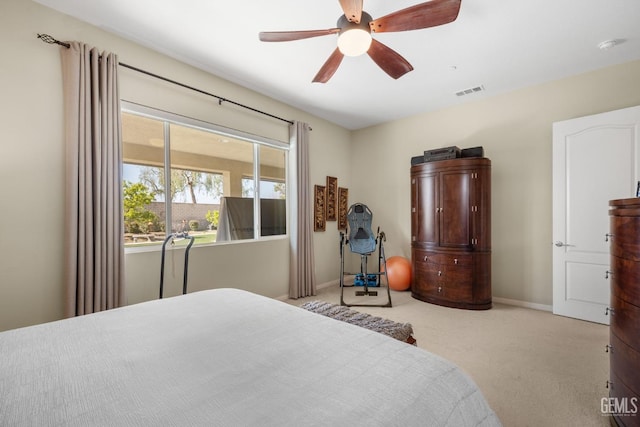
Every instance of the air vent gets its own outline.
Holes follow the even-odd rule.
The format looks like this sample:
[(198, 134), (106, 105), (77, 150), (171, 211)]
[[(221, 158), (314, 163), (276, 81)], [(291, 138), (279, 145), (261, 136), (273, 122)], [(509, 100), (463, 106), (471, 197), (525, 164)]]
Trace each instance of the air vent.
[(484, 89), (483, 85), (468, 89), (467, 89), (457, 92), (456, 93), (457, 96), (462, 96), (469, 95), (475, 93), (480, 92), (484, 90)]

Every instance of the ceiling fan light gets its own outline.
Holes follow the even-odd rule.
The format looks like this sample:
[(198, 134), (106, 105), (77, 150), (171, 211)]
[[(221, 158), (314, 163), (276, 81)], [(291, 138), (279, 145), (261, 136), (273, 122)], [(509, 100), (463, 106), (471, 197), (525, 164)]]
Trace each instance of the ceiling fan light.
[(367, 52), (371, 44), (372, 40), (370, 32), (362, 29), (351, 29), (342, 32), (338, 38), (338, 47), (341, 53), (347, 56), (358, 56)]

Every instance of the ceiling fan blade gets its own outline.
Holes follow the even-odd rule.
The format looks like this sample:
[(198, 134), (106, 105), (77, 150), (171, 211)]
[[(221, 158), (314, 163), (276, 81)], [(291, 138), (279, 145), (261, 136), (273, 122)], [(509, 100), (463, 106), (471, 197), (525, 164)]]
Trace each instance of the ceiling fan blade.
[(337, 47), (316, 75), (313, 80), (314, 83), (326, 83), (334, 74), (343, 60), (344, 56)]
[(405, 59), (395, 51), (374, 39), (367, 53), (379, 67), (383, 69), (388, 75), (395, 79), (397, 79), (413, 69), (412, 65)]
[(294, 31), (266, 32), (259, 32), (259, 39), (264, 42), (276, 42), (291, 41), (315, 37), (333, 34), (340, 32), (340, 28), (330, 28), (332, 29), (318, 30)]
[(349, 22), (360, 23), (363, 7), (363, 0), (340, 0), (340, 4), (344, 12), (345, 16)]
[(372, 21), (370, 25), (372, 32), (380, 33), (383, 32), (394, 32), (414, 30), (437, 26), (449, 23), (453, 21), (457, 18), (462, 0), (433, 0), (428, 2), (423, 3), (404, 9), (395, 12)]

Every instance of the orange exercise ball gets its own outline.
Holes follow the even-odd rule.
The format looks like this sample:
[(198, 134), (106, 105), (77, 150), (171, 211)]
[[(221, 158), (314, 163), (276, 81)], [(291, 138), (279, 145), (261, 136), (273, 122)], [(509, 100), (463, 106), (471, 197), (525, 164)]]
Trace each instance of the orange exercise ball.
[[(397, 291), (405, 291), (409, 289), (411, 285), (411, 263), (407, 258), (400, 256), (392, 256), (386, 260), (388, 285), (390, 289)], [(384, 270), (384, 264), (381, 269)]]

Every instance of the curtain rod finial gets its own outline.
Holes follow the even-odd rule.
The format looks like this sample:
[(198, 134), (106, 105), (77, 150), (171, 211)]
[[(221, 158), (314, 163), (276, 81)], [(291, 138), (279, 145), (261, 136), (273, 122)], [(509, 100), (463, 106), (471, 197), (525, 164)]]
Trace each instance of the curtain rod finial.
[(50, 44), (57, 44), (63, 46), (67, 48), (70, 48), (70, 44), (61, 42), (51, 36), (47, 34), (42, 34), (38, 33), (36, 37), (40, 39), (44, 42)]

